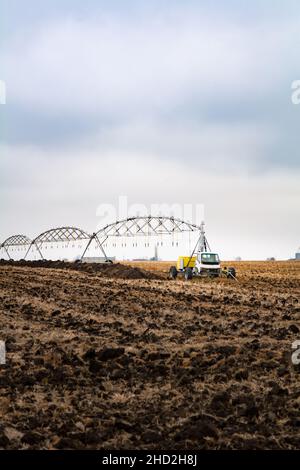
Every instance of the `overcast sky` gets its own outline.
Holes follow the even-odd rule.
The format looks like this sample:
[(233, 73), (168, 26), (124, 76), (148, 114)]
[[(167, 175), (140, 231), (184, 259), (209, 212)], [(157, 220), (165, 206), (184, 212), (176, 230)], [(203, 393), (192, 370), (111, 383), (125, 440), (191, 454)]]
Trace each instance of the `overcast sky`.
[(48, 228), (64, 225), (75, 225), (91, 232), (101, 225), (98, 206), (105, 203), (117, 204), (119, 195), (127, 195), (129, 204), (204, 204), (207, 235), (211, 245), (224, 258), (263, 259), (267, 257), (290, 258), (300, 245), (299, 189), (300, 107), (291, 102), (291, 83), (300, 78), (300, 5), (298, 0), (209, 1), (191, 0), (145, 1), (123, 0), (0, 0), (0, 78), (6, 82), (8, 104), (0, 106), (0, 241), (12, 234), (23, 233), (33, 237)]

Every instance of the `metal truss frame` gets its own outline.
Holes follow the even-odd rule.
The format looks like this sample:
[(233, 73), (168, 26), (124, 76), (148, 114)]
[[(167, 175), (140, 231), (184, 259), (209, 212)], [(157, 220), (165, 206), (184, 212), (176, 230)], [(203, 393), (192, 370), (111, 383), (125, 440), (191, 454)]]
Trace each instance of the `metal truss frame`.
[(167, 235), (176, 233), (191, 232), (198, 232), (202, 230), (202, 225), (200, 226), (172, 217), (160, 216), (153, 216), (137, 216), (121, 220), (107, 225), (94, 234), (98, 239), (98, 241), (102, 246), (109, 237), (118, 237), (129, 236), (127, 237), (144, 236)]
[(9, 248), (22, 246), (31, 245), (32, 241), (25, 235), (19, 234), (8, 237), (0, 246), (0, 248), (3, 248), (10, 259), (12, 259), (9, 252)]
[(59, 228), (54, 228), (46, 231), (37, 236), (32, 242), (25, 256), (25, 259), (33, 246), (35, 246), (39, 253), (43, 260), (44, 258), (42, 252), (42, 248), (45, 243), (52, 243), (69, 242), (81, 240), (90, 240), (91, 236), (87, 233), (81, 229), (76, 227), (57, 227)]
[[(0, 248), (4, 248), (10, 259), (9, 250), (10, 246), (29, 246), (25, 256), (25, 259), (33, 246), (35, 246), (43, 260), (42, 248), (45, 243), (50, 243), (69, 242), (81, 240), (87, 240), (87, 244), (81, 257), (82, 260), (89, 247), (94, 240), (98, 245), (106, 260), (108, 259), (104, 249), (104, 244), (109, 237), (127, 237), (165, 235), (187, 232), (199, 232), (204, 234), (203, 227), (203, 223), (199, 226), (173, 217), (159, 216), (137, 216), (117, 221), (106, 226), (91, 235), (79, 228), (70, 226), (64, 227), (53, 228), (42, 233), (33, 240), (24, 235), (15, 235), (10, 237), (1, 244)], [(206, 237), (203, 242), (207, 243)]]

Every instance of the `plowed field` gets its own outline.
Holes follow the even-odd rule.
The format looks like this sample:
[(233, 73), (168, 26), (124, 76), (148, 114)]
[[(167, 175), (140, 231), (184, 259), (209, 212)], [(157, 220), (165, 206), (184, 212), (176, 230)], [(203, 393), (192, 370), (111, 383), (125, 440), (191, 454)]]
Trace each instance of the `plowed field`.
[(1, 262), (0, 269), (0, 339), (6, 342), (7, 360), (0, 368), (0, 449), (216, 449), (295, 449), (300, 447), (300, 373), (291, 362), (291, 343), (300, 338), (300, 262), (285, 262), (235, 263), (239, 282), (222, 279), (196, 279), (190, 282), (181, 280), (169, 281), (166, 276), (170, 263), (137, 263), (127, 266), (82, 269), (60, 264), (35, 265)]

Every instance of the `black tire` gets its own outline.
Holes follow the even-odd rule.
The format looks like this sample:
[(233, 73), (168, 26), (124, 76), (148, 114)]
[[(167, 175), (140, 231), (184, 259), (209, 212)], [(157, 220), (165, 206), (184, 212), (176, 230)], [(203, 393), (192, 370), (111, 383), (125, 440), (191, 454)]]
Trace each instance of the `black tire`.
[(193, 276), (193, 272), (192, 268), (188, 267), (187, 269), (186, 267), (185, 274), (185, 279), (187, 280), (191, 280)]
[(172, 266), (169, 271), (169, 278), (172, 279), (176, 279), (178, 274), (177, 268), (174, 266)]
[(229, 267), (227, 271), (227, 278), (232, 279), (236, 278), (236, 272), (234, 267)]

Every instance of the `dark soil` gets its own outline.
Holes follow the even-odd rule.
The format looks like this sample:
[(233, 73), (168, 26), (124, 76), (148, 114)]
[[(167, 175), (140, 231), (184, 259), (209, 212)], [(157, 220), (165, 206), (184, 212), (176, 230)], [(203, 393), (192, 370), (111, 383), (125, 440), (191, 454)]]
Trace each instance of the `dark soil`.
[(163, 279), (159, 274), (147, 271), (138, 267), (134, 267), (119, 263), (89, 263), (57, 261), (44, 260), (32, 261), (20, 260), (22, 261), (12, 261), (0, 260), (0, 267), (9, 265), (12, 266), (23, 266), (36, 268), (61, 269), (72, 270), (90, 273), (97, 273), (106, 277), (115, 277), (123, 279)]
[[(0, 449), (288, 449), (300, 448), (300, 373), (291, 363), (291, 343), (300, 338), (299, 265), (293, 266), (293, 275), (278, 265), (270, 265), (270, 276), (252, 278), (248, 270), (245, 279), (240, 271), (241, 282), (199, 280), (194, 282), (147, 279), (120, 279), (111, 266), (101, 265), (100, 271), (65, 268), (54, 269), (54, 264), (41, 267), (0, 263), (0, 339), (6, 341), (8, 363), (0, 368)], [(278, 277), (279, 287), (272, 279)]]

